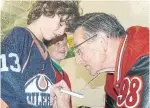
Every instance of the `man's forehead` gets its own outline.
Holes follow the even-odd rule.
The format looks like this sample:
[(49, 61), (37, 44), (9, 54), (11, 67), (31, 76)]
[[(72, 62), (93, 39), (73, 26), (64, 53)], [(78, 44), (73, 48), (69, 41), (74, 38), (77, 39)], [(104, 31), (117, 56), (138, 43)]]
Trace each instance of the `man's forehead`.
[(80, 27), (76, 30), (75, 31), (73, 35), (74, 40), (74, 44), (75, 46), (84, 41), (85, 41), (84, 36), (84, 31), (82, 27)]
[(75, 31), (74, 34), (74, 38), (83, 38), (83, 37), (85, 34), (85, 32), (83, 28), (82, 27), (78, 27)]

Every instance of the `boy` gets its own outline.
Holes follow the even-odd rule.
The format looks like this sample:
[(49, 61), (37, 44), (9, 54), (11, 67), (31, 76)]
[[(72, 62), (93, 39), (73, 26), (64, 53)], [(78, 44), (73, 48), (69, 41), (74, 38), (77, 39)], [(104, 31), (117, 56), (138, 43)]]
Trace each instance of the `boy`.
[[(60, 64), (60, 62), (64, 59), (67, 54), (68, 50), (67, 39), (67, 35), (65, 32), (64, 35), (61, 36), (56, 38), (49, 41), (46, 41), (45, 44), (48, 48), (49, 53), (51, 57), (53, 66), (55, 71), (56, 83), (57, 83), (62, 80), (64, 80), (67, 84), (67, 85), (71, 90), (71, 86), (69, 78), (66, 72), (61, 68), (59, 64)], [(70, 106), (72, 106), (71, 102), (71, 98), (70, 101)]]
[(1, 61), (1, 98), (12, 108), (33, 108), (31, 107), (50, 108), (50, 87), (52, 83), (55, 83), (55, 74), (50, 61), (50, 57), (46, 47), (43, 43), (44, 40), (51, 40), (51, 39), (62, 35), (65, 31), (71, 21), (76, 19), (79, 15), (78, 8), (78, 1), (37, 1), (33, 6), (28, 15), (27, 27), (15, 27), (2, 42), (1, 57), (0, 55)]

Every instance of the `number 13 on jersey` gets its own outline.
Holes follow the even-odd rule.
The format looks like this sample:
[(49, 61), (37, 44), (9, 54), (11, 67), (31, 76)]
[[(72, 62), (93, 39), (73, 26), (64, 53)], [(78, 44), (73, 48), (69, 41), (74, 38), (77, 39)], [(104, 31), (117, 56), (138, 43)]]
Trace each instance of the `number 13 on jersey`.
[[(6, 56), (6, 54), (1, 54), (0, 56), (1, 64), (0, 71), (3, 72), (8, 72), (10, 70), (14, 72), (20, 72), (21, 70), (21, 68), (19, 62), (19, 58), (17, 54), (15, 53), (10, 53), (9, 53), (7, 58)], [(7, 59), (7, 62), (6, 60)]]

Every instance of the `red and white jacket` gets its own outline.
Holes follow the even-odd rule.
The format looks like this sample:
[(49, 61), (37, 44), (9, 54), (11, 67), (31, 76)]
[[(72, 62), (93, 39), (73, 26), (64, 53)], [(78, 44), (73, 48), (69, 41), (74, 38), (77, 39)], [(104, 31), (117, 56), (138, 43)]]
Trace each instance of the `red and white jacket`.
[(106, 83), (105, 88), (106, 96), (105, 107), (108, 108), (148, 108), (149, 104), (149, 29), (145, 27), (138, 26), (134, 26), (129, 28), (126, 32), (127, 32), (127, 35), (122, 38), (118, 52), (116, 63), (115, 72), (114, 74), (110, 74), (108, 73), (106, 77)]

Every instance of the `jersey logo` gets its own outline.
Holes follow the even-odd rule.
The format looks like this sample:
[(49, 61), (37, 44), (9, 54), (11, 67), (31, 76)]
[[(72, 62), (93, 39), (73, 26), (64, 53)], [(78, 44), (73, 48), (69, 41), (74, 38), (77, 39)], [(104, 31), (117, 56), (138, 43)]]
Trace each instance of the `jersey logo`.
[(26, 97), (28, 102), (40, 107), (41, 108), (46, 108), (50, 107), (50, 88), (52, 84), (51, 81), (46, 75), (42, 74), (39, 74), (35, 76), (31, 78), (31, 79), (27, 81), (25, 85), (25, 89)]
[(48, 82), (46, 78), (44, 78), (46, 77), (42, 75), (38, 77), (36, 81), (37, 88), (42, 91), (45, 91), (46, 90), (48, 86)]
[(128, 77), (124, 78), (124, 79), (121, 83), (118, 97), (117, 98), (117, 106), (123, 108), (121, 107), (130, 108), (138, 108), (138, 107), (140, 103), (140, 94), (143, 86), (143, 82), (141, 78), (142, 77), (135, 76), (133, 77)]

